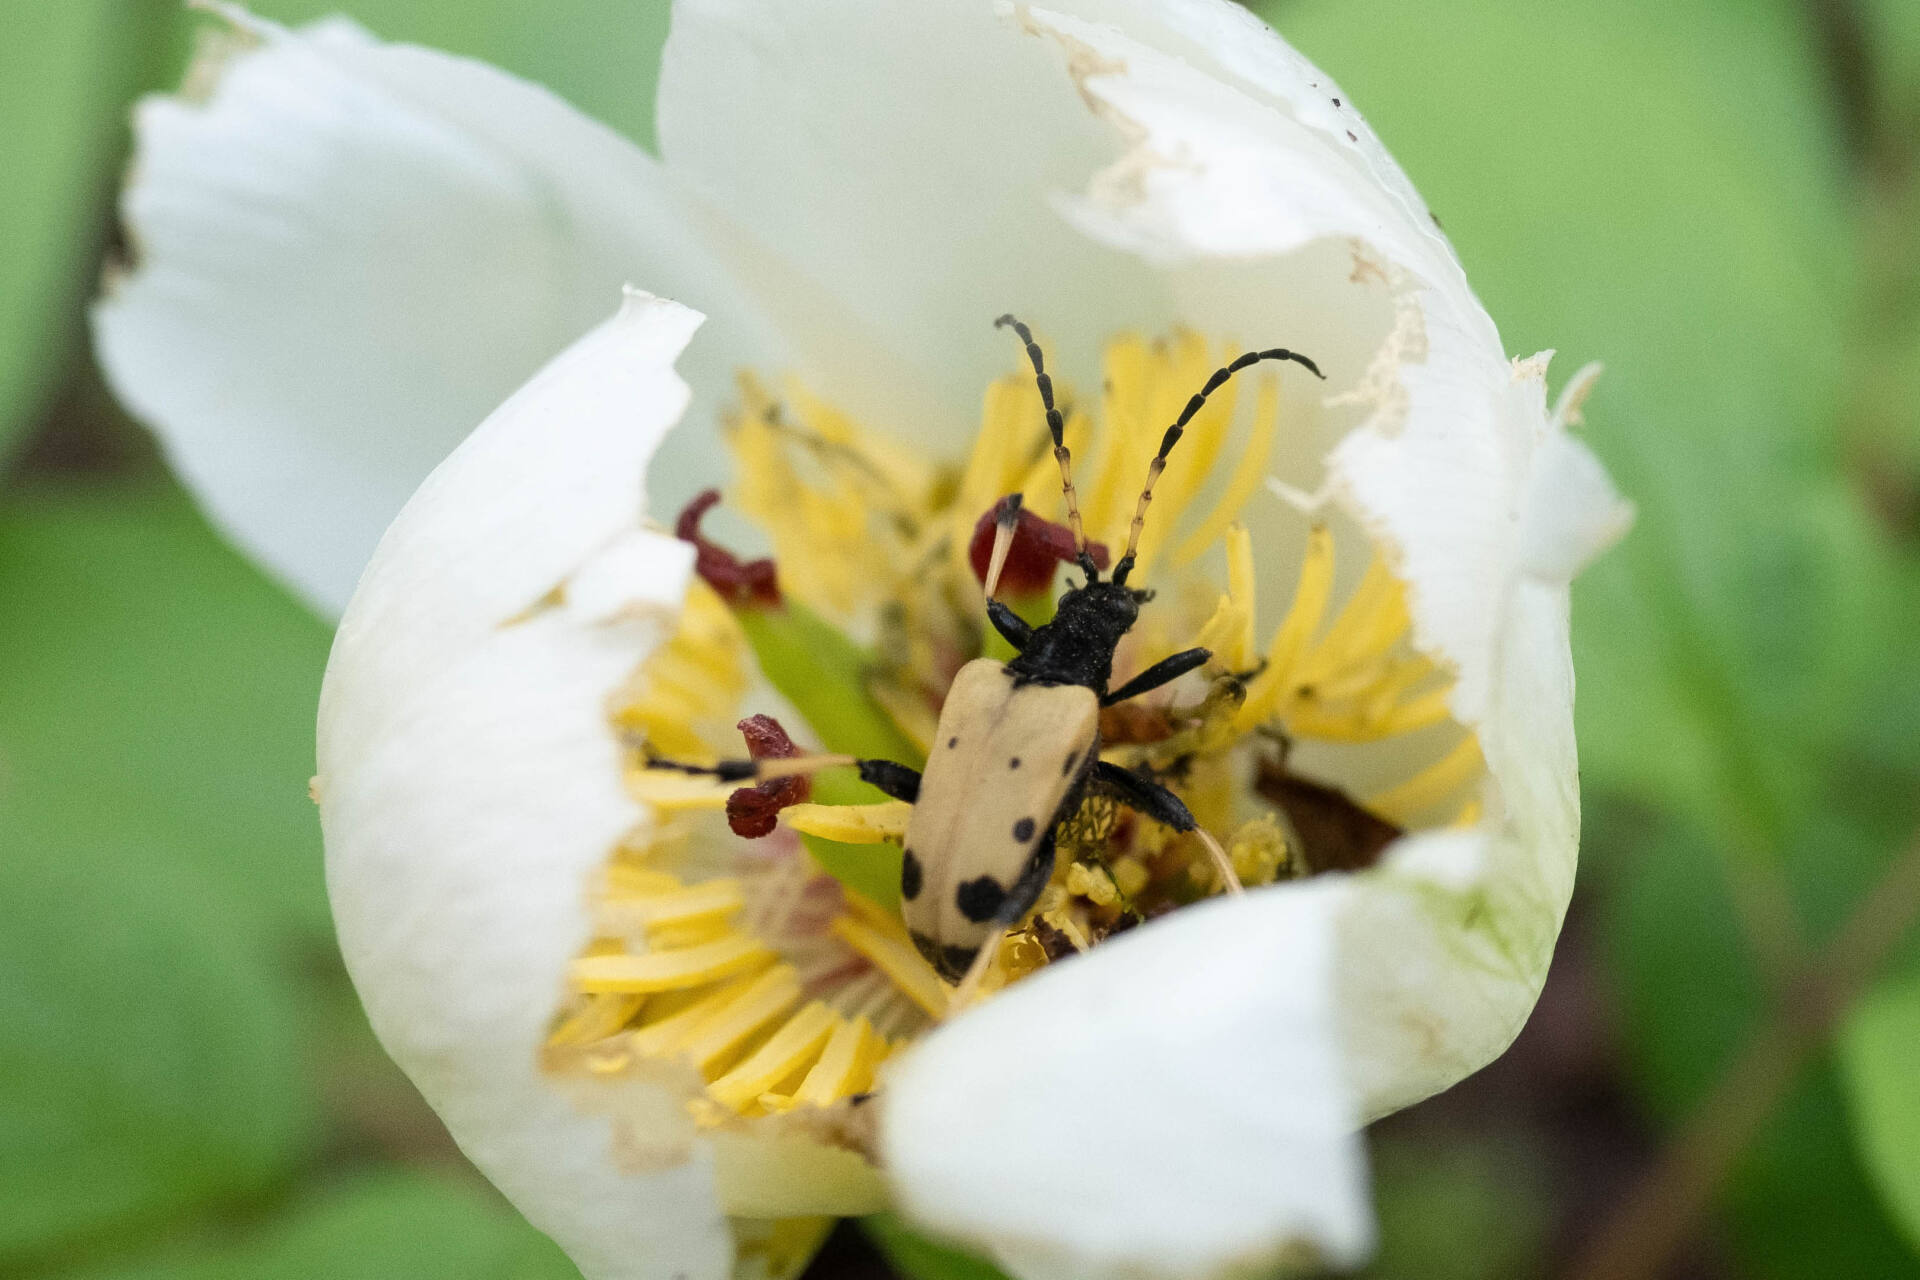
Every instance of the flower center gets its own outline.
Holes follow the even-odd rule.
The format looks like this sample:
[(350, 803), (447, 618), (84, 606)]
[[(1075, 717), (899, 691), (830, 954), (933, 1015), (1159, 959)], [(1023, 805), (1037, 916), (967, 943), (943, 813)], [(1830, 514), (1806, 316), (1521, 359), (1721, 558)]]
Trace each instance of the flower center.
[[(629, 783), (654, 817), (615, 851), (594, 896), (594, 938), (569, 973), (572, 993), (547, 1039), (548, 1070), (601, 1082), (682, 1070), (693, 1121), (714, 1130), (812, 1114), (853, 1145), (846, 1110), (880, 1084), (886, 1059), (950, 1011), (950, 989), (910, 943), (897, 903), (909, 806), (833, 772), (818, 774), (810, 801), (790, 787), (727, 803), (737, 785), (646, 767), (650, 754), (702, 762), (742, 755), (733, 724), (745, 712), (775, 712), (806, 750), (925, 764), (953, 677), (969, 661), (1013, 652), (985, 621), (975, 529), (1004, 494), (1021, 492), (1028, 512), (1062, 514), (1060, 478), (1028, 374), (987, 387), (979, 436), (964, 463), (941, 465), (898, 449), (806, 392), (744, 377), (728, 436), (739, 467), (730, 502), (766, 535), (772, 561), (742, 562), (699, 534), (700, 504), (679, 530), (702, 551), (678, 630), (611, 700), (613, 725), (633, 745)], [(1170, 789), (1223, 847), (1243, 885), (1369, 867), (1404, 829), (1475, 821), (1483, 770), (1475, 738), (1449, 717), (1450, 675), (1414, 648), (1404, 586), (1355, 524), (1274, 501), (1268, 479), (1282, 422), (1281, 376), (1260, 369), (1220, 388), (1190, 422), (1155, 491), (1131, 580), (1157, 591), (1114, 655), (1115, 684), (1173, 651), (1203, 645), (1214, 656), (1200, 672), (1100, 713), (1100, 757)], [(1053, 872), (1033, 905), (984, 956), (988, 992), (1225, 888), (1201, 840), (1140, 815), (1096, 783), (1056, 827)], [(1088, 538), (1124, 543), (1161, 434), (1224, 359), (1220, 346), (1186, 332), (1158, 342), (1124, 336), (1108, 345), (1097, 413), (1060, 394)], [(1036, 627), (1052, 617), (1054, 565), (1073, 540), (1036, 516), (1001, 598)], [(1262, 563), (1250, 525), (1291, 523), (1289, 564)], [(1291, 603), (1263, 639), (1256, 600), (1292, 585)]]

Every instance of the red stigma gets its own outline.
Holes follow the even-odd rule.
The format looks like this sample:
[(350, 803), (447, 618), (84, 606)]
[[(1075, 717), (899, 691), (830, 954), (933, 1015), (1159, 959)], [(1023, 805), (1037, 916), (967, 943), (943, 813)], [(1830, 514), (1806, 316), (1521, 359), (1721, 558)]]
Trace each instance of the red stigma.
[[(1049, 590), (1058, 564), (1075, 562), (1076, 554), (1072, 532), (1067, 526), (1045, 520), (1029, 509), (1021, 508), (999, 585), (1001, 592), (1016, 596), (1032, 596)], [(976, 578), (984, 584), (990, 562), (996, 523), (1002, 504), (997, 502), (977, 520), (968, 548), (969, 561)], [(1090, 542), (1087, 549), (1097, 568), (1108, 568), (1108, 552), (1103, 543)]]
[[(811, 794), (810, 779), (795, 776), (776, 779), (735, 790), (727, 799), (726, 812), (729, 825), (735, 834), (744, 838), (758, 838), (770, 834), (777, 824), (777, 813), (785, 807), (807, 801)], [(743, 719), (736, 726), (743, 733), (750, 759), (793, 758), (802, 753), (776, 719), (762, 714)]]
[(769, 557), (745, 562), (729, 551), (706, 539), (698, 530), (703, 516), (722, 499), (718, 489), (709, 489), (696, 496), (680, 513), (675, 522), (675, 535), (696, 547), (695, 569), (698, 575), (730, 604), (778, 607), (781, 603), (775, 564)]

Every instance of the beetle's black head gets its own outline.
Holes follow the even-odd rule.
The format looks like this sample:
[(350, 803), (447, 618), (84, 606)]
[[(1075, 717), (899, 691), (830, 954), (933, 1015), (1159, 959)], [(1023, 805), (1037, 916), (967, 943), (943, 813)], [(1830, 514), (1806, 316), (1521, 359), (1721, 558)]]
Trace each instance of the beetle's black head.
[(1018, 680), (1037, 683), (1085, 685), (1104, 695), (1110, 678), (1114, 651), (1137, 620), (1140, 606), (1151, 594), (1108, 581), (1092, 580), (1083, 586), (1069, 588), (1060, 598), (1053, 621), (1037, 628), (1023, 651), (1007, 664)]

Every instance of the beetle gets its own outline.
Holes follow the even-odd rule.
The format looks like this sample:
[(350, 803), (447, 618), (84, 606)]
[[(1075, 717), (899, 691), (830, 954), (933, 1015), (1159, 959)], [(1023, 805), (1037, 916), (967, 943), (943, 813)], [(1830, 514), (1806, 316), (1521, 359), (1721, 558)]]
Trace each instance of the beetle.
[(943, 977), (969, 987), (984, 970), (990, 942), (1031, 909), (1053, 873), (1057, 827), (1076, 813), (1089, 787), (1097, 784), (1131, 809), (1202, 841), (1230, 892), (1241, 890), (1228, 857), (1176, 795), (1153, 779), (1100, 759), (1099, 710), (1159, 688), (1210, 660), (1209, 650), (1195, 647), (1164, 658), (1110, 690), (1114, 652), (1153, 593), (1128, 586), (1153, 489), (1188, 424), (1209, 397), (1236, 373), (1262, 361), (1292, 361), (1325, 378), (1309, 357), (1281, 348), (1247, 352), (1215, 372), (1165, 432), (1139, 495), (1124, 554), (1102, 580), (1082, 528), (1064, 430), (1044, 356), (1027, 325), (1007, 314), (994, 323), (1017, 334), (1031, 365), (1057, 464), (1082, 583), (1067, 586), (1050, 621), (1033, 627), (994, 596), (1018, 524), (1020, 494), (997, 504), (993, 547), (985, 582), (987, 620), (1017, 653), (1005, 663), (984, 656), (963, 665), (949, 688), (924, 774), (898, 762), (838, 755), (724, 761), (711, 767), (653, 759), (650, 764), (728, 780), (761, 782), (847, 764), (883, 793), (913, 805), (904, 840), (900, 889), (902, 915), (916, 948)]

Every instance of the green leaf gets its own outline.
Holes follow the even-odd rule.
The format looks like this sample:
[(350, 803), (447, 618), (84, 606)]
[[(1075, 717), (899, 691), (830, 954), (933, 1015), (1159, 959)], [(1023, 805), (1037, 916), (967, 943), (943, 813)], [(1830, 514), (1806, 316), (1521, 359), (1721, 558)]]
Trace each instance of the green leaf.
[(157, 5), (138, 11), (112, 0), (65, 0), (57, 4), (10, 5), (6, 39), (0, 46), (0, 171), (6, 174), (6, 198), (0, 201), (0, 462), (51, 389), (81, 328), (76, 313), (90, 283), (84, 276), (105, 226), (93, 216), (110, 183), (107, 165), (121, 137), (121, 112), (143, 70), (143, 38), (152, 31)]
[(1861, 1158), (1889, 1210), (1915, 1248), (1920, 1250), (1920, 980), (1910, 979), (1878, 988), (1849, 1015), (1840, 1043), (1840, 1055), (1853, 1123), (1852, 1128)]
[(587, 114), (653, 150), (653, 114), (661, 48), (666, 38), (669, 5), (625, 0), (556, 0), (532, 6), (520, 0), (264, 0), (252, 7), (261, 15), (290, 23), (302, 23), (345, 12), (384, 39), (422, 44), (481, 59), (550, 88)]
[(937, 1243), (916, 1233), (893, 1214), (878, 1214), (861, 1219), (860, 1224), (895, 1269), (907, 1280), (1006, 1280), (1004, 1274), (989, 1263), (952, 1247)]
[(1574, 600), (1583, 766), (1589, 779), (1679, 808), (1748, 847), (1763, 847), (1807, 812), (1809, 771), (1872, 700), (1895, 593), (1891, 564), (1840, 467), (1833, 432), (1858, 269), (1826, 93), (1797, 9), (1787, 4), (1675, 6), (1635, 0), (1592, 6), (1487, 0), (1418, 7), (1378, 0), (1268, 5), (1263, 11), (1349, 89), (1444, 221), (1513, 354), (1558, 346), (1558, 376), (1595, 357), (1609, 366), (1590, 405), (1588, 435), (1642, 513), (1634, 533), (1583, 577)]
[(9, 915), (0, 942), (0, 1205), (0, 1259), (32, 1255), (257, 1191), (283, 1176), (310, 1148), (312, 1117), (288, 977), (220, 886), (183, 864), (183, 849), (166, 837), (124, 831), (118, 839), (74, 842), (48, 814), (0, 806), (0, 895)]
[(328, 630), (226, 548), (175, 489), (122, 487), (82, 492), (51, 488), (18, 492), (0, 514), (0, 578), (8, 604), (0, 632), (0, 746), (8, 766), (2, 786), (8, 806), (38, 813), (62, 846), (163, 840), (185, 866), (232, 888), (241, 901), (322, 934), (330, 930), (321, 876), (317, 819), (304, 791), (313, 767), (313, 717), (329, 643)]
[(231, 1240), (205, 1243), (156, 1258), (90, 1271), (71, 1280), (303, 1280), (320, 1277), (388, 1277), (427, 1280), (576, 1280), (578, 1273), (554, 1245), (481, 1188), (448, 1179), (391, 1171), (311, 1194), (278, 1217)]
[[(1661, 1119), (1671, 1125), (1700, 1101), (1745, 1044), (1761, 1015), (1766, 992), (1753, 973), (1725, 876), (1728, 860), (1678, 826), (1602, 806), (1591, 823), (1596, 837), (1616, 849), (1604, 916), (1634, 1083)], [(1738, 1163), (1718, 1206), (1730, 1225), (1741, 1274), (1765, 1280), (1796, 1280), (1807, 1275), (1865, 1280), (1912, 1274), (1917, 1265), (1881, 1209), (1847, 1140), (1843, 1111), (1830, 1065), (1820, 1058), (1765, 1124)], [(1793, 851), (1794, 863), (1821, 861), (1832, 880), (1831, 902), (1856, 900), (1883, 859), (1834, 841)], [(1811, 915), (1826, 916), (1830, 905), (1803, 900)]]
[(1375, 1136), (1372, 1157), (1372, 1175), (1379, 1234), (1378, 1254), (1363, 1274), (1371, 1280), (1518, 1280), (1536, 1275), (1552, 1209), (1539, 1160), (1512, 1140), (1498, 1136), (1457, 1135), (1442, 1143), (1429, 1131), (1418, 1140)]
[(8, 916), (0, 948), (0, 1256), (41, 1253), (79, 1235), (94, 1237), (271, 1185), (308, 1152), (313, 1118), (291, 967), (270, 924), (297, 919), (324, 928), (313, 817), (304, 798), (314, 685), (326, 641), (316, 625), (226, 552), (175, 494), (23, 495), (0, 513), (0, 578), (9, 601), (0, 638), (0, 888)]

